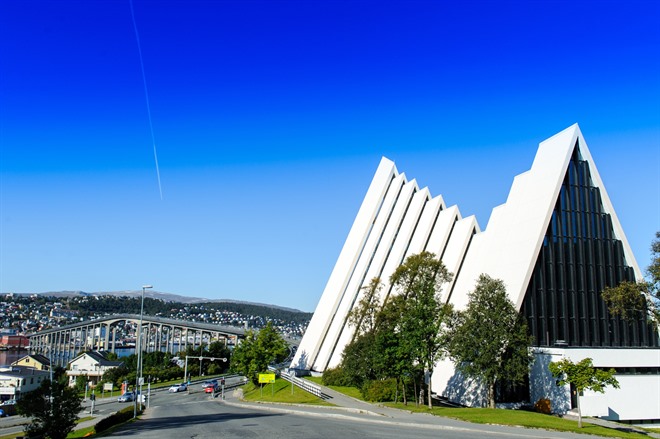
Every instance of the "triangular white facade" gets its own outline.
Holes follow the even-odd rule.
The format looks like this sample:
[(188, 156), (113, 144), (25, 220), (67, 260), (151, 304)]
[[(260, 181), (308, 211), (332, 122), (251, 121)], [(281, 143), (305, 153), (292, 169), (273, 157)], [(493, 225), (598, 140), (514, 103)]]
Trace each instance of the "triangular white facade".
[[(398, 172), (393, 162), (383, 157), (307, 330), (291, 365), (292, 369), (322, 372), (339, 364), (344, 347), (351, 341), (354, 331), (347, 323), (348, 313), (360, 299), (361, 289), (377, 276), (385, 283), (384, 292), (389, 293), (388, 278), (406, 257), (425, 250), (435, 253), (454, 275), (453, 281), (443, 289), (443, 298), (459, 309), (467, 304), (468, 292), (472, 290), (479, 275), (484, 273), (504, 281), (510, 298), (521, 312), (537, 262), (543, 252), (548, 252), (548, 232), (557, 209), (560, 192), (566, 184), (569, 166), (579, 157), (580, 165), (590, 180), (579, 190), (592, 191), (592, 200), (599, 199), (597, 213), (589, 212), (590, 218), (606, 218), (608, 239), (623, 250), (617, 256), (619, 265), (625, 266), (626, 276), (642, 279), (641, 273), (579, 127), (575, 124), (541, 143), (530, 170), (515, 177), (506, 203), (493, 209), (487, 228), (482, 233), (474, 217), (462, 218), (458, 207), (446, 207), (441, 196), (433, 197), (428, 189), (419, 189), (415, 181)], [(453, 377), (453, 368), (439, 363), (433, 382), (439, 395), (446, 391)], [(619, 337), (641, 339), (637, 333), (630, 335), (624, 330), (621, 336), (614, 334), (614, 340), (594, 334), (584, 343), (621, 343)], [(553, 340), (539, 340), (539, 346), (552, 346)], [(651, 337), (650, 347), (657, 347), (657, 334)], [(609, 319), (605, 311), (601, 308), (599, 319)], [(587, 221), (587, 213), (575, 221)], [(564, 236), (565, 241), (578, 240)], [(599, 331), (595, 327), (584, 331)]]

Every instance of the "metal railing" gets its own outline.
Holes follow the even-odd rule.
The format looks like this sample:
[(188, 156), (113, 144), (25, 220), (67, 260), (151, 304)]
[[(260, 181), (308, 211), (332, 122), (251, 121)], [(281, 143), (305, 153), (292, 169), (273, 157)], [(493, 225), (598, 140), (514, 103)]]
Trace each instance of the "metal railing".
[(280, 376), (287, 381), (316, 396), (323, 399), (329, 399), (330, 397), (326, 394), (322, 392), (322, 388), (319, 386), (306, 380), (297, 377), (293, 374), (291, 374), (286, 371), (280, 371)]

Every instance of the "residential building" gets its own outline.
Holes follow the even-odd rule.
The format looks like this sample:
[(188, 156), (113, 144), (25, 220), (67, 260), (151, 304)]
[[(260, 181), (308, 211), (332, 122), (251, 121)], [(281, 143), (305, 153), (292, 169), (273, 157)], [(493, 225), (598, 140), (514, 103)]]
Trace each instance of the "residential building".
[(30, 367), (39, 370), (43, 370), (47, 371), (50, 370), (50, 362), (49, 358), (43, 355), (39, 354), (29, 354), (12, 363), (12, 366), (25, 367)]
[(0, 347), (11, 349), (23, 349), (29, 347), (29, 340), (25, 335), (20, 335), (2, 334), (0, 337)]
[(19, 367), (13, 366), (9, 367), (0, 368), (0, 402), (11, 400), (19, 400), (23, 394), (27, 393), (36, 389), (40, 386), (42, 381), (49, 378), (49, 372), (43, 371), (28, 367)]
[(101, 352), (86, 352), (79, 355), (70, 362), (66, 373), (69, 378), (69, 385), (74, 386), (78, 376), (86, 376), (91, 386), (95, 386), (102, 378), (105, 372), (116, 367), (120, 366), (124, 363), (120, 361), (114, 361), (108, 360)]

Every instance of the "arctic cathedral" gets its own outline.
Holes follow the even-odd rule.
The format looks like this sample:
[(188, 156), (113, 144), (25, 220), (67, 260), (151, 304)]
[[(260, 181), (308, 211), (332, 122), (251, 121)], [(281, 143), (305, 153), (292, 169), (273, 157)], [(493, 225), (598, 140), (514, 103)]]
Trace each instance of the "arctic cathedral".
[[(354, 330), (347, 322), (348, 312), (360, 300), (361, 288), (377, 275), (385, 282), (406, 257), (424, 251), (435, 253), (455, 277), (443, 287), (442, 298), (460, 310), (467, 305), (467, 296), (481, 273), (503, 280), (511, 300), (526, 318), (533, 340), (535, 358), (527, 384), (514, 393), (498, 392), (498, 402), (551, 400), (553, 411), (563, 414), (575, 407), (575, 394), (568, 386), (559, 388), (548, 370), (548, 363), (566, 357), (576, 362), (589, 356), (597, 368), (616, 368), (620, 389), (608, 388), (604, 394), (585, 392), (580, 401), (583, 415), (626, 421), (660, 420), (660, 362), (659, 333), (641, 312), (636, 321), (625, 321), (610, 314), (601, 296), (602, 289), (627, 281), (642, 280), (642, 275), (577, 123), (542, 142), (530, 170), (515, 177), (506, 203), (494, 208), (485, 231), (481, 231), (473, 215), (463, 218), (457, 206), (446, 206), (440, 195), (434, 197), (427, 188), (420, 189), (415, 180), (408, 180), (386, 157), (381, 160), (291, 366), (298, 371), (321, 372), (340, 364), (344, 348), (351, 340)], [(484, 388), (460, 375), (448, 359), (437, 364), (432, 377), (433, 393), (467, 406), (481, 406), (486, 397)], [(385, 295), (398, 293), (386, 284)]]

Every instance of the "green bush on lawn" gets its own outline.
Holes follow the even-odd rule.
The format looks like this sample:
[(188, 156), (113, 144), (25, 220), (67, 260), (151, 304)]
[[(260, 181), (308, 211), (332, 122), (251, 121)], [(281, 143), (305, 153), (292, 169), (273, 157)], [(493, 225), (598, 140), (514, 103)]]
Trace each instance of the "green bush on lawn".
[(379, 402), (394, 401), (396, 396), (397, 384), (395, 379), (389, 378), (390, 379), (369, 381), (365, 384), (361, 390), (361, 392), (365, 400), (375, 402)]
[[(134, 412), (134, 408), (132, 405), (129, 407), (127, 407), (101, 420), (95, 425), (94, 429), (97, 434), (107, 430), (112, 427), (128, 421), (133, 418)], [(138, 411), (139, 415), (142, 411), (141, 406)]]

